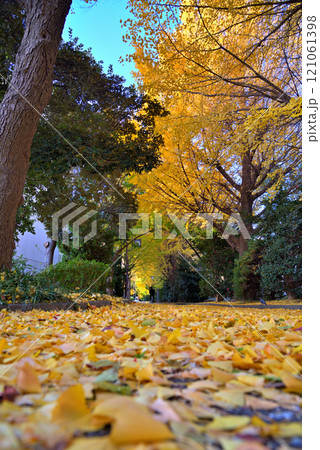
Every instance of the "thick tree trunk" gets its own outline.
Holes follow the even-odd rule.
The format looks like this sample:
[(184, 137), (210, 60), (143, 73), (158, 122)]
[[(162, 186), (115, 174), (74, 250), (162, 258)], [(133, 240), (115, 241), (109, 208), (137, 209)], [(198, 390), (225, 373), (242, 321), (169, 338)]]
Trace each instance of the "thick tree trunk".
[(31, 145), (40, 117), (50, 98), (52, 87), (52, 76), (58, 48), (65, 20), (71, 4), (71, 0), (24, 0), (26, 12), (26, 29), (16, 57), (15, 65), (10, 84), (0, 105), (0, 257), (0, 268), (10, 267), (14, 248), (14, 235), (17, 209), (20, 203), (29, 163)]
[[(255, 176), (253, 173), (252, 168), (250, 151), (247, 151), (242, 158), (242, 179), (241, 188), (239, 189), (240, 197), (240, 201), (236, 212), (240, 215), (242, 221), (246, 228), (246, 230), (249, 234), (251, 236), (253, 232), (252, 219), (254, 198), (252, 193), (254, 189), (255, 181)], [(248, 248), (248, 241), (247, 234), (244, 235), (240, 227), (240, 235), (234, 235), (230, 234), (227, 238), (228, 244), (241, 256)], [(226, 231), (221, 229), (220, 231), (224, 232)]]
[[(241, 206), (239, 212), (242, 220), (250, 236), (251, 236), (253, 232), (252, 221), (251, 221), (253, 209), (253, 203), (251, 199), (251, 193), (241, 192)], [(227, 239), (228, 244), (241, 256), (248, 248), (248, 241), (242, 233), (240, 228), (240, 235), (230, 235)]]

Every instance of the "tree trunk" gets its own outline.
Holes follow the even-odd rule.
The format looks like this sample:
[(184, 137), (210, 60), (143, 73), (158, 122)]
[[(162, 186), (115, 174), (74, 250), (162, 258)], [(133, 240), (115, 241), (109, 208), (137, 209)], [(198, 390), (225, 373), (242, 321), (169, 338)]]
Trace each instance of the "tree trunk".
[[(252, 193), (254, 189), (255, 177), (252, 172), (252, 168), (250, 151), (247, 151), (242, 158), (242, 180), (240, 194), (240, 201), (238, 205), (237, 211), (240, 215), (242, 221), (245, 226), (248, 233), (251, 236), (253, 232), (252, 220), (253, 212), (253, 205), (254, 201)], [(240, 228), (240, 235), (234, 235), (230, 234), (226, 239), (229, 245), (241, 256), (248, 248), (248, 241), (242, 233)], [(220, 231), (224, 232), (226, 231), (221, 229)], [(219, 227), (217, 227), (218, 231)]]
[(10, 268), (14, 247), (14, 235), (16, 219), (16, 213), (21, 200), (29, 163), (31, 145), (40, 117), (50, 98), (52, 87), (52, 75), (62, 31), (72, 0), (25, 0), (24, 4), (26, 11), (26, 29), (17, 54), (11, 81), (0, 105), (0, 165), (1, 169), (0, 180), (0, 268)]
[(113, 296), (113, 268), (112, 266), (106, 280), (106, 294)]
[(292, 300), (296, 298), (295, 292), (296, 284), (293, 279), (292, 276), (288, 275), (284, 277), (284, 284), (287, 297), (288, 300)]
[(124, 296), (126, 299), (130, 299), (131, 284), (131, 280), (129, 266), (129, 260), (128, 249), (128, 245), (126, 246), (125, 261), (125, 289)]
[(287, 299), (290, 300), (294, 300), (295, 298), (295, 296), (294, 292), (288, 291), (287, 292)]
[(56, 241), (55, 241), (50, 238), (44, 245), (46, 249), (44, 264), (46, 268), (47, 267), (53, 264), (54, 250), (55, 252), (56, 245)]
[[(250, 235), (253, 231), (252, 222), (253, 207), (252, 190), (253, 186), (251, 161), (250, 158), (250, 150), (244, 154), (242, 161), (242, 183), (240, 197), (240, 208), (239, 212), (242, 220), (248, 231)], [(248, 243), (244, 236), (240, 233), (238, 241), (238, 246), (237, 250), (240, 256), (248, 249)]]

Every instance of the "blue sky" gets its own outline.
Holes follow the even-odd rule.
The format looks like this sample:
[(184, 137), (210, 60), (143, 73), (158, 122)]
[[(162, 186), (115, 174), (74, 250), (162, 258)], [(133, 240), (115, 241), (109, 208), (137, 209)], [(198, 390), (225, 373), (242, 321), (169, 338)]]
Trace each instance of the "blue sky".
[(124, 20), (129, 17), (129, 12), (126, 8), (127, 4), (127, 0), (98, 0), (94, 5), (89, 6), (82, 0), (74, 0), (72, 4), (72, 9), (67, 18), (63, 33), (63, 39), (68, 41), (68, 29), (72, 28), (74, 37), (79, 37), (79, 41), (84, 44), (85, 48), (91, 47), (95, 59), (99, 61), (102, 60), (105, 71), (111, 63), (116, 74), (123, 76), (126, 80), (126, 85), (132, 84), (134, 80), (130, 72), (135, 69), (133, 63), (124, 62), (124, 64), (118, 63), (121, 55), (124, 59), (126, 54), (132, 53), (132, 49), (129, 44), (122, 43), (122, 35), (125, 34), (125, 29), (121, 28), (120, 19)]

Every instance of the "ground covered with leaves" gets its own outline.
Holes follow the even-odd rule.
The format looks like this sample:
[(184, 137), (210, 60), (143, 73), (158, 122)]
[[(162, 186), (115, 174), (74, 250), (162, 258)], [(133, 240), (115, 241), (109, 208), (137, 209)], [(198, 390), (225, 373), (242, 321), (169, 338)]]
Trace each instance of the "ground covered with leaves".
[(121, 304), (84, 311), (47, 311), (15, 312), (1, 311), (0, 420), (0, 446), (4, 449), (65, 449), (76, 450), (89, 449), (148, 449), (152, 450), (199, 449), (251, 450), (301, 448), (301, 311), (222, 308), (202, 305), (184, 306), (137, 304)]

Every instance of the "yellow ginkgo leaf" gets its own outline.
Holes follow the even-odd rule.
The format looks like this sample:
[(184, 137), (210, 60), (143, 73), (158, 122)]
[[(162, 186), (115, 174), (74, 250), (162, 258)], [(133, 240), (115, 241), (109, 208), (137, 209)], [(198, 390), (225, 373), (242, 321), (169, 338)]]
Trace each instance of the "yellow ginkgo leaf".
[(140, 368), (136, 371), (135, 375), (138, 381), (148, 381), (152, 378), (153, 374), (152, 364), (148, 364), (148, 365)]
[(17, 388), (24, 393), (34, 393), (41, 392), (41, 386), (36, 372), (30, 364), (27, 361), (19, 370), (17, 378)]
[(216, 360), (218, 361), (208, 361), (207, 364), (211, 367), (221, 369), (224, 371), (228, 372), (232, 372), (233, 368), (232, 362), (230, 361), (220, 361)]
[(68, 422), (75, 421), (84, 417), (89, 414), (90, 410), (86, 407), (85, 393), (82, 385), (78, 384), (73, 386), (72, 386), (61, 394), (57, 401), (55, 406), (52, 412), (52, 420), (62, 423), (66, 423)]
[(207, 349), (207, 353), (212, 355), (215, 356), (222, 353), (227, 351), (227, 350), (224, 344), (218, 341), (210, 345), (209, 346)]
[(168, 339), (168, 344), (171, 343), (179, 343), (179, 339), (181, 336), (181, 332), (179, 328), (177, 328), (169, 334)]
[(110, 438), (113, 443), (117, 445), (123, 445), (143, 442), (148, 443), (172, 439), (173, 435), (167, 426), (153, 418), (150, 414), (145, 412), (140, 408), (133, 406), (123, 409), (116, 415), (116, 419), (112, 427)]
[[(115, 450), (116, 448), (111, 442), (109, 437), (105, 436), (101, 437), (91, 437), (90, 440), (90, 446), (96, 450)], [(87, 450), (88, 448), (88, 438), (76, 438), (68, 448), (68, 450)]]
[(279, 424), (279, 428), (278, 435), (283, 438), (288, 438), (296, 436), (301, 436), (302, 434), (302, 424), (298, 422), (295, 422), (291, 423), (281, 423)]
[(236, 406), (244, 406), (245, 402), (244, 393), (239, 390), (235, 389), (224, 389), (226, 390), (221, 390), (212, 395), (216, 400), (224, 402), (229, 403)]
[(115, 395), (98, 405), (94, 410), (93, 414), (100, 418), (100, 423), (103, 416), (107, 419), (105, 423), (109, 423), (112, 418), (112, 428), (110, 436), (111, 441), (116, 445), (120, 445), (155, 442), (172, 439), (173, 435), (167, 426), (153, 418), (149, 411), (143, 406), (134, 401), (133, 399)]
[(286, 386), (288, 390), (292, 392), (301, 393), (302, 391), (302, 381), (301, 379), (296, 377), (289, 373), (286, 373), (282, 375), (282, 380), (283, 382)]
[(284, 359), (284, 360), (282, 365), (284, 370), (293, 374), (301, 373), (302, 369), (301, 365), (294, 359), (292, 357), (288, 356)]
[(212, 373), (214, 381), (216, 381), (220, 383), (226, 383), (234, 378), (234, 375), (218, 368), (213, 368), (212, 371)]
[(246, 385), (250, 386), (259, 387), (263, 387), (264, 383), (264, 378), (260, 376), (248, 375), (239, 375), (237, 378), (237, 380)]

